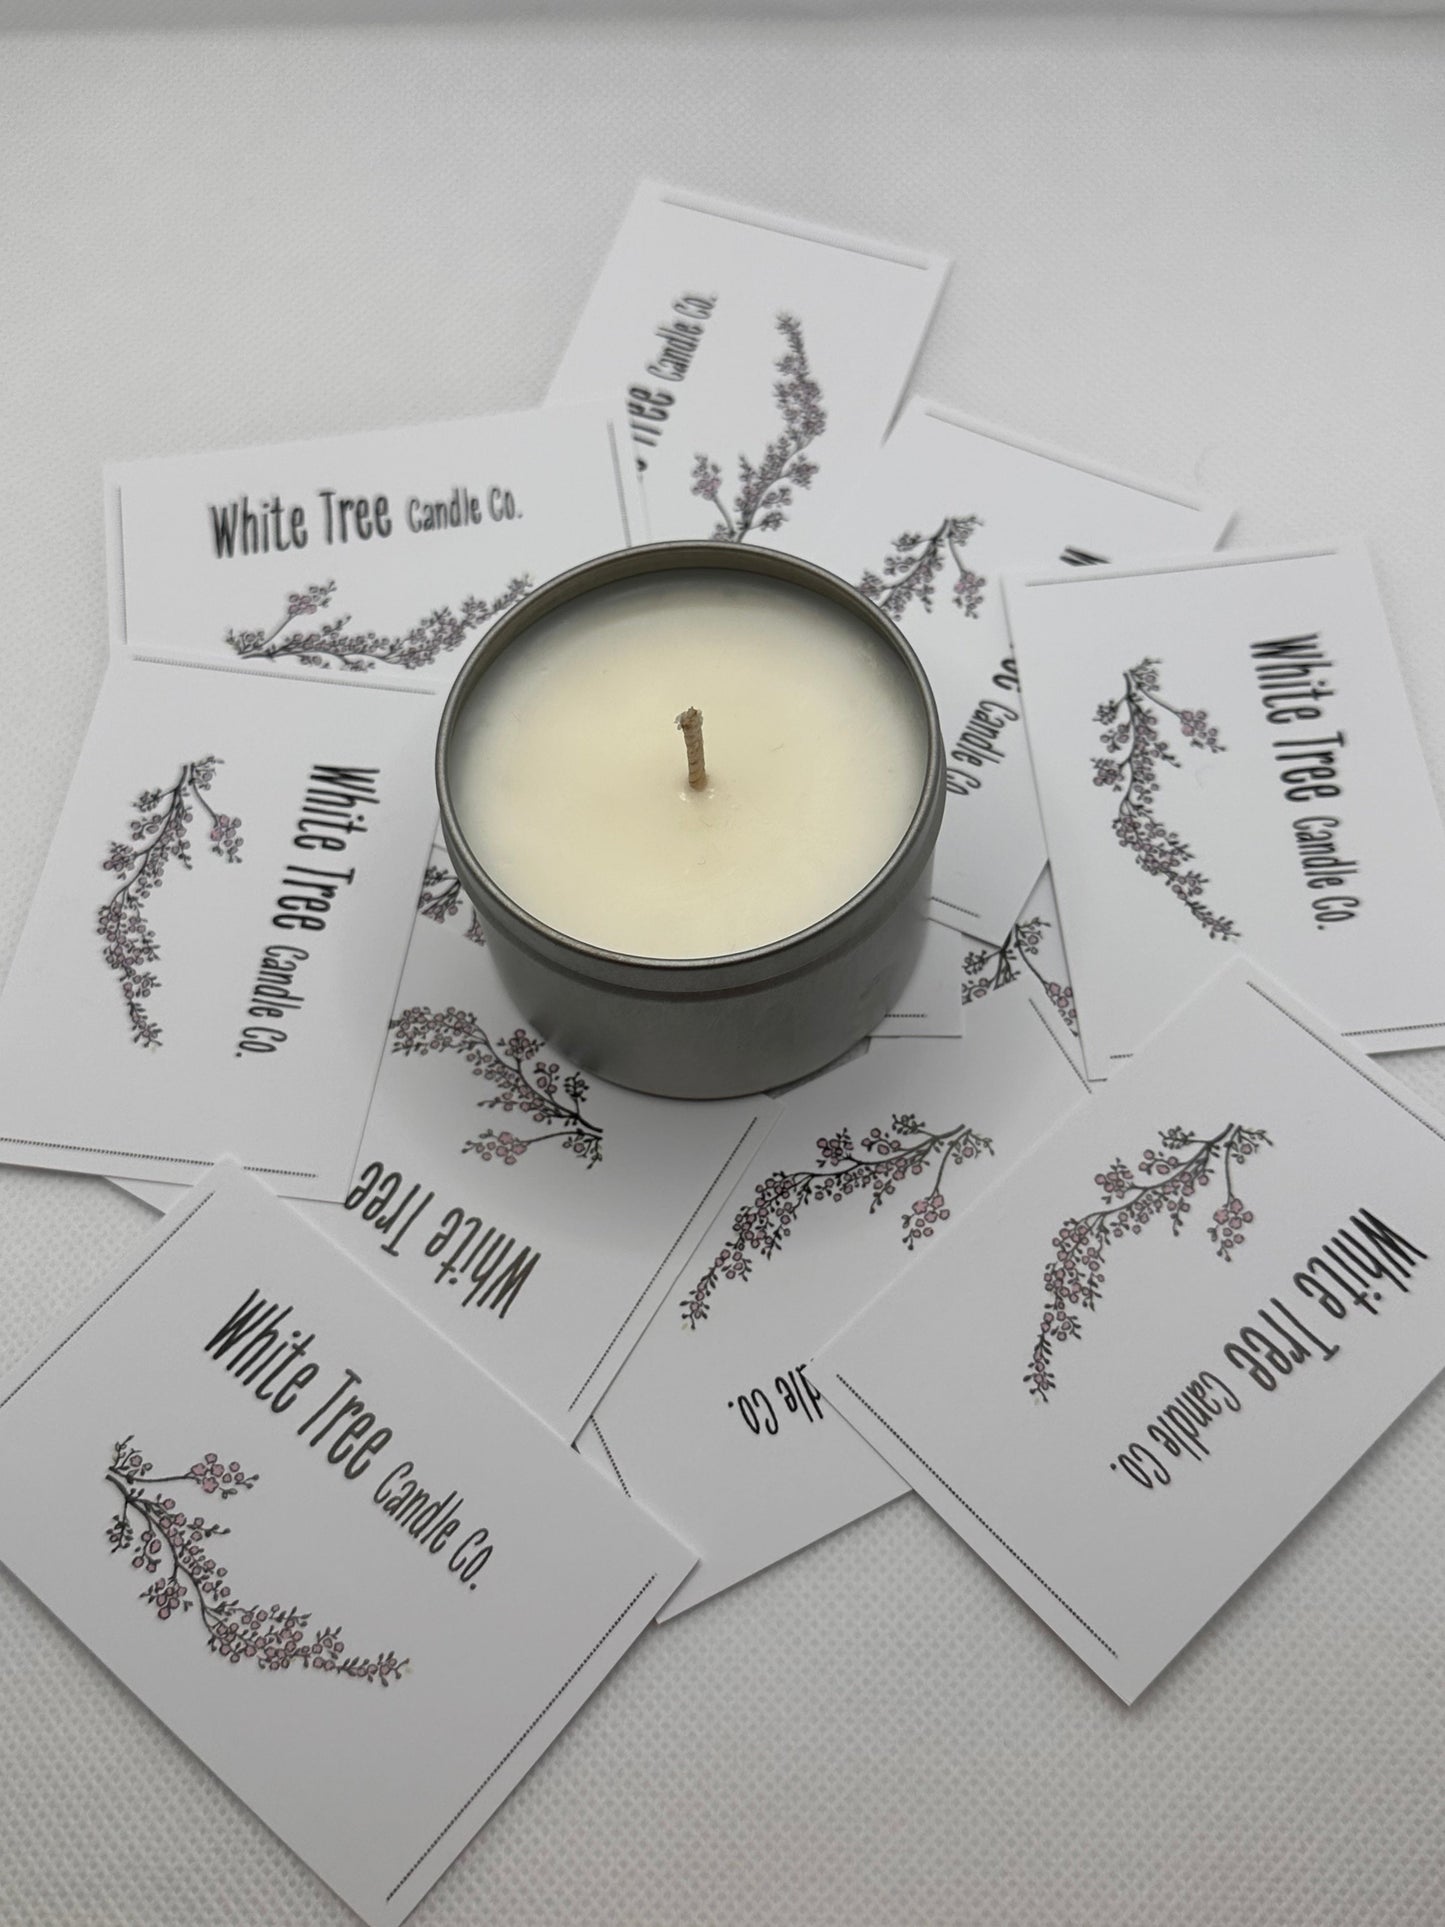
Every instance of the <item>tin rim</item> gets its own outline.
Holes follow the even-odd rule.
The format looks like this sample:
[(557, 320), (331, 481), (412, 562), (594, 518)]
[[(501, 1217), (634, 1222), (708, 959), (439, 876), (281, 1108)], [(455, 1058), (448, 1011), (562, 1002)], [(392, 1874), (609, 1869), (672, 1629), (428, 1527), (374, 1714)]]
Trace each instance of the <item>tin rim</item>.
[[(667, 994), (660, 977), (702, 980), (673, 990), (675, 995), (725, 989), (719, 978), (735, 979), (738, 990), (809, 969), (857, 936), (855, 925), (877, 898), (879, 916), (891, 909), (897, 884), (911, 885), (909, 873), (931, 857), (944, 806), (944, 747), (932, 687), (914, 650), (892, 619), (843, 579), (813, 563), (781, 550), (750, 550), (708, 540), (676, 540), (611, 551), (550, 578), (497, 621), (465, 660), (447, 696), (438, 730), (434, 771), (444, 838), (466, 888), (484, 914), (499, 909), (513, 941), (523, 942), (552, 965), (586, 978), (603, 976), (616, 987)], [(893, 852), (860, 889), (821, 919), (766, 945), (694, 958), (654, 957), (604, 948), (544, 922), (505, 892), (487, 872), (461, 828), (452, 799), (448, 760), (456, 723), (472, 692), (493, 661), (540, 620), (591, 591), (633, 578), (696, 567), (752, 573), (804, 587), (850, 610), (892, 648), (906, 671), (920, 706), (929, 743), (918, 803)]]

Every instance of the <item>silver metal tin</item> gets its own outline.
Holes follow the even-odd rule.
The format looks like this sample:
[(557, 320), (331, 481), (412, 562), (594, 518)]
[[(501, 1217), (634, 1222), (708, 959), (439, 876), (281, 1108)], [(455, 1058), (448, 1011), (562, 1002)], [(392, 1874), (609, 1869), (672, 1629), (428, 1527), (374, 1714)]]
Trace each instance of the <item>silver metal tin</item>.
[[(438, 736), (436, 772), (443, 836), (457, 873), (480, 918), (497, 969), (513, 1001), (535, 1027), (579, 1066), (620, 1085), (671, 1098), (720, 1098), (779, 1088), (828, 1065), (876, 1028), (894, 1004), (917, 962), (923, 939), (933, 855), (945, 801), (944, 749), (930, 684), (910, 645), (890, 619), (840, 578), (789, 554), (710, 541), (676, 541), (610, 553), (551, 579), (500, 619), (463, 665), (445, 705)], [(481, 866), (459, 829), (447, 765), (456, 720), (487, 669), (536, 622), (564, 604), (618, 581), (683, 569), (744, 571), (796, 585), (846, 607), (900, 657), (916, 695), (928, 746), (921, 796), (913, 818), (893, 855), (866, 886), (824, 919), (780, 942), (722, 957), (664, 961), (599, 949), (545, 925), (500, 890)]]

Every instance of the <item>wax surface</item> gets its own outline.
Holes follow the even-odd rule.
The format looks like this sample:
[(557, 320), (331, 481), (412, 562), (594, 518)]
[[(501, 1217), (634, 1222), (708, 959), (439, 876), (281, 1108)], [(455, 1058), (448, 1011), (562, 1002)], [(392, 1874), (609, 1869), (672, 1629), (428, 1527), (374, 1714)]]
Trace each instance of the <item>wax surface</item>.
[[(547, 925), (600, 947), (660, 959), (724, 955), (780, 940), (818, 922), (865, 886), (895, 850), (917, 809), (926, 766), (927, 733), (917, 695), (896, 655), (853, 613), (807, 591), (766, 578), (708, 570), (667, 572), (594, 592), (539, 622), (482, 677), (457, 722), (448, 768), (460, 828), (483, 867), (507, 895)], [(691, 705), (703, 711), (708, 784), (692, 791), (677, 715)]]

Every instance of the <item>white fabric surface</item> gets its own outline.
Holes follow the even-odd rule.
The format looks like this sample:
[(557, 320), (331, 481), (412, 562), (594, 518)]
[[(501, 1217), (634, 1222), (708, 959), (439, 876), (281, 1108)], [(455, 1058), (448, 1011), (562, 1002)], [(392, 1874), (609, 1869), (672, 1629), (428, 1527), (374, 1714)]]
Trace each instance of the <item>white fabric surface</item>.
[[(523, 405), (539, 396), (636, 178), (645, 173), (957, 255), (956, 274), (918, 373), (926, 392), (1128, 469), (1237, 498), (1236, 542), (1285, 543), (1360, 530), (1372, 542), (1438, 787), (1445, 784), (1445, 359), (1445, 28), (1436, 23), (979, 19), (837, 26), (601, 24), (431, 32), (15, 39), (0, 43), (0, 179), (3, 183), (0, 820), (6, 824), (0, 958), (12, 950), (73, 763), (104, 655), (100, 461)], [(1444, 1919), (1445, 1386), (1432, 1391), (1132, 1712), (1124, 1710), (917, 1501), (907, 1500), (644, 1640), (419, 1911), (422, 1922), (660, 1927), (742, 1921), (817, 1927), (1149, 1927), (1181, 1917), (1200, 1927), (1421, 1927)], [(7, 1927), (288, 1927), (349, 1919), (346, 1910), (15, 1584), (0, 1575), (0, 1921)], [(143, 1209), (99, 1181), (0, 1169), (0, 1362), (47, 1333), (144, 1221)], [(1445, 1104), (1445, 1052), (1393, 1061), (1417, 1091)]]

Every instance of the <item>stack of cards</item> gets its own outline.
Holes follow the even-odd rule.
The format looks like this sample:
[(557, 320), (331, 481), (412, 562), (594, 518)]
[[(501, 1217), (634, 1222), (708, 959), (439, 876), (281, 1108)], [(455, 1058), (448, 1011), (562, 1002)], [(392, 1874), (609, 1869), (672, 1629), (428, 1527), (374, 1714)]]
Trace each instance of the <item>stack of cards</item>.
[[(914, 398), (880, 449), (839, 484), (788, 414), (803, 381), (819, 415), (849, 365), (822, 335), (797, 329), (808, 305), (792, 284), (773, 282), (789, 345), (775, 393), (778, 460), (806, 446), (800, 470), (758, 491), (760, 351), (708, 362), (710, 322), (697, 315), (662, 396), (647, 390), (631, 347), (682, 259), (685, 196), (645, 189), (598, 296), (620, 319), (605, 342), (584, 324), (555, 392), (578, 396), (583, 375), (627, 386), (655, 534), (699, 533), (697, 500), (716, 511), (712, 535), (792, 546), (853, 584), (902, 626), (931, 677), (946, 743), (948, 800), (934, 868), (934, 920), (956, 934), (963, 1039), (921, 1054), (875, 1039), (868, 1055), (789, 1094), (782, 1119), (583, 1432), (578, 1448), (696, 1547), (699, 1564), (666, 1609), (672, 1615), (913, 1486), (940, 1509), (1118, 1690), (1132, 1697), (1443, 1361), (1445, 1351), (1402, 1323), (1397, 1361), (1361, 1350), (1374, 1397), (1350, 1397), (1349, 1450), (1320, 1456), (1303, 1421), (1290, 1448), (1312, 1471), (1267, 1470), (1279, 1497), (1223, 1555), (1179, 1556), (1202, 1539), (1196, 1514), (1154, 1539), (1125, 1501), (1168, 1485), (1176, 1435), (1166, 1412), (1161, 1477), (1140, 1483), (1154, 1410), (1179, 1410), (1178, 1439), (1236, 1399), (1232, 1368), (1201, 1390), (1187, 1279), (1236, 1286), (1249, 1344), (1286, 1345), (1268, 1322), (1282, 1257), (1245, 1233), (1257, 1186), (1277, 1186), (1269, 1216), (1287, 1245), (1331, 1235), (1318, 1221), (1339, 1174), (1295, 1182), (1245, 1100), (1306, 1117), (1320, 1095), (1244, 1022), (1267, 1012), (1272, 1042), (1306, 1040), (1315, 1077), (1350, 1064), (1330, 1110), (1344, 1157), (1380, 1090), (1405, 1120), (1414, 1108), (1263, 978), (1261, 965), (1358, 1047), (1379, 1052), (1445, 1041), (1445, 841), (1366, 558), (1346, 549), (1287, 556), (1214, 555), (1228, 510)], [(1119, 1441), (1058, 1417), (1049, 1361), (1081, 1334), (1113, 1245), (1122, 1301), (1135, 1234), (1152, 1303), (1135, 1314), (1143, 1418), (1121, 1403), (1134, 1352), (1098, 1368), (1108, 1427), (1144, 1425)], [(1178, 1069), (1157, 1120), (1140, 1096), (1089, 1100), (1173, 1013), (1242, 952), (1232, 993), (1218, 996), (1200, 1067), (1250, 1066), (1249, 1084), (1205, 1098)], [(1033, 1148), (1063, 1121), (1085, 1179), (1070, 1211), (1040, 1201)], [(1274, 1446), (1258, 1432), (1225, 1477), (1257, 1481)], [(827, 1338), (872, 1299), (890, 1270), (898, 1281), (821, 1359)], [(738, 466), (726, 464), (713, 411), (725, 407)], [(1435, 1125), (1410, 1122), (1416, 1157), (1433, 1155)], [(1089, 1483), (1101, 1446), (1127, 1477)], [(1131, 1566), (1112, 1507), (1143, 1535)], [(1057, 1594), (1118, 1637), (1095, 1639)], [(1177, 1595), (1150, 1607), (1156, 1565)], [(1099, 1570), (1069, 1567), (1077, 1541)]]
[(590, 553), (627, 544), (635, 528), (630, 476), (606, 410), (594, 405), (114, 467), (106, 474), (112, 624), (109, 661), (86, 742), (0, 1007), (0, 1143), (15, 1162), (186, 1184), (228, 1154), (290, 1196), (338, 1200), (348, 1191), (411, 932), (411, 914), (437, 823), (431, 761), (443, 691), (487, 623), (539, 581)]
[[(94, 718), (0, 1007), (0, 1147), (11, 1162), (106, 1175), (168, 1212), (153, 1234), (0, 1389), (0, 1441), (38, 1469), (0, 1501), (0, 1557), (368, 1922), (401, 1921), (648, 1623), (677, 1614), (914, 1488), (1118, 1694), (1132, 1700), (1445, 1362), (1445, 1130), (1363, 1055), (1445, 1042), (1445, 839), (1366, 557), (1345, 547), (1274, 556), (1219, 552), (1227, 510), (915, 398), (894, 418), (947, 274), (942, 259), (647, 183), (634, 200), (540, 411), (115, 467), (106, 473), (111, 651)], [(651, 536), (791, 548), (850, 582), (902, 626), (934, 684), (947, 752), (947, 799), (922, 959), (896, 1010), (850, 1058), (794, 1089), (713, 1105), (653, 1100), (585, 1076), (512, 1006), (436, 831), (431, 755), (444, 692), (486, 627), (549, 575)]]
[[(7, 1445), (48, 1467), (0, 1521), (0, 1556), (367, 1920), (401, 1920), (677, 1587), (696, 1556), (571, 1449), (653, 1316), (688, 1290), (693, 1252), (785, 1111), (779, 1100), (673, 1104), (600, 1084), (563, 1060), (511, 1005), (436, 836), (432, 751), (444, 693), (487, 626), (551, 575), (656, 531), (780, 541), (799, 512), (840, 500), (885, 433), (944, 283), (942, 260), (651, 188), (638, 196), (546, 407), (533, 412), (116, 466), (105, 475), (111, 649), (94, 717), (0, 1008), (0, 1147), (12, 1162), (105, 1174), (170, 1213), (152, 1238), (0, 1391)], [(957, 936), (934, 923), (879, 1051), (961, 1048)], [(666, 455), (682, 460), (676, 517), (669, 524)], [(92, 1489), (75, 1534), (51, 1530)]]

